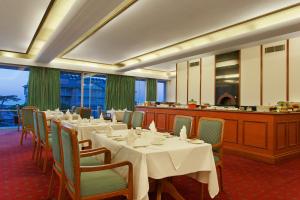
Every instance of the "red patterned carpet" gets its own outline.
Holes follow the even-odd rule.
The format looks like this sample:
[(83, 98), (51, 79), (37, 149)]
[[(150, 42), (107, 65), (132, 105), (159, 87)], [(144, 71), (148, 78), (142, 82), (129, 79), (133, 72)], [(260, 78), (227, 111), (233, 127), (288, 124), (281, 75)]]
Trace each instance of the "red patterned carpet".
[[(224, 192), (220, 193), (215, 199), (220, 200), (300, 200), (300, 158), (293, 159), (279, 165), (270, 165), (230, 155), (224, 155)], [(19, 146), (19, 141), (20, 133), (13, 130), (0, 130), (0, 200), (42, 200), (46, 197), (50, 175), (50, 171), (44, 175), (39, 168), (35, 165), (31, 159), (31, 154), (32, 150), (29, 138), (28, 137), (23, 146)], [(200, 185), (195, 181), (185, 177), (179, 177), (174, 179), (174, 183), (182, 195), (188, 200), (195, 200), (199, 199), (200, 191)], [(172, 200), (165, 196), (164, 199)], [(210, 199), (206, 193), (206, 199)]]

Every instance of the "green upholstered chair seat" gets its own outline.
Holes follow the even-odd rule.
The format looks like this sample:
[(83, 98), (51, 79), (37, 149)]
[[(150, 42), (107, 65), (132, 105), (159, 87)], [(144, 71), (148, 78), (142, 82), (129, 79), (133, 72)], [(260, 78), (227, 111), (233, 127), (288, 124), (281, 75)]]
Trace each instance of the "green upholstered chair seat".
[(219, 162), (220, 160), (219, 156), (214, 155), (214, 159), (215, 163)]
[(83, 166), (90, 166), (103, 165), (103, 162), (96, 159), (97, 158), (91, 157), (81, 157), (80, 160), (80, 165)]
[(103, 170), (101, 171), (91, 172), (87, 172), (81, 173), (81, 184), (80, 182), (81, 187), (80, 189), (82, 197), (100, 194), (112, 192), (119, 190), (126, 189), (127, 187), (127, 183), (125, 179), (124, 179), (114, 171), (112, 170)]

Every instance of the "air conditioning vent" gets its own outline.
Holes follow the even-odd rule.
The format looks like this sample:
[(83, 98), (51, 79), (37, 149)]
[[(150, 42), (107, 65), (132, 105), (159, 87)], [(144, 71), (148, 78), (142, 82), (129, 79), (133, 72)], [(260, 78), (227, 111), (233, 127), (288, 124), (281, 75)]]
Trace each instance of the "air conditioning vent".
[(285, 50), (285, 45), (277, 45), (279, 46), (274, 46), (265, 48), (265, 53), (268, 54), (266, 53), (271, 53)]
[(199, 66), (199, 62), (193, 62), (189, 63), (189, 66), (192, 67)]

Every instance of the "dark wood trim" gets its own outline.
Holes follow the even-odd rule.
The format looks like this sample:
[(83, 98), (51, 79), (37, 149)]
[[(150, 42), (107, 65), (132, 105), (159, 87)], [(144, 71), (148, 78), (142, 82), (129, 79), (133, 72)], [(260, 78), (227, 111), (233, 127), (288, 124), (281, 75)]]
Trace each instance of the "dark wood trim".
[(260, 45), (260, 105), (263, 105), (263, 45)]
[(40, 32), (40, 31), (46, 20), (51, 10), (51, 9), (56, 1), (57, 0), (51, 0), (46, 10), (38, 27), (32, 39), (28, 48), (27, 49), (26, 54), (28, 54), (29, 53), (36, 38)]
[(202, 93), (201, 95), (202, 89), (202, 59), (201, 57), (199, 63), (200, 67), (199, 65), (200, 69), (200, 77), (199, 75), (200, 81), (200, 90), (199, 101), (200, 106), (202, 102), (202, 98), (201, 100), (202, 96)]
[(214, 63), (215, 61), (214, 66), (215, 67), (214, 74), (214, 105), (216, 105), (216, 55), (212, 55), (214, 56)]
[(186, 96), (187, 100), (187, 104), (188, 104), (189, 98), (189, 69), (190, 69), (189, 65), (189, 61), (185, 61), (187, 62), (187, 98)]
[(287, 69), (286, 74), (286, 101), (289, 101), (289, 39), (287, 39), (286, 44), (286, 71)]

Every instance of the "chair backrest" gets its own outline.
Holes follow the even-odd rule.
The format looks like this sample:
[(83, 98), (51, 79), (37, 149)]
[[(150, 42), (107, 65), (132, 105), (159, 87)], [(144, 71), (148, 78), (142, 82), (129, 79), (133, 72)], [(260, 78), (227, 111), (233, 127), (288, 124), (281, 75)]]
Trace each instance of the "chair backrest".
[(24, 128), (33, 130), (34, 129), (33, 114), (33, 113), (36, 109), (36, 108), (31, 106), (27, 106), (23, 108), (22, 109), (22, 124)]
[(61, 130), (61, 146), (63, 166), (68, 185), (74, 187), (72, 188), (76, 191), (75, 192), (79, 191), (80, 179), (80, 174), (79, 153), (79, 149), (78, 144), (77, 135), (74, 129), (71, 128), (66, 126), (63, 126)]
[(39, 141), (40, 139), (39, 130), (38, 129), (38, 125), (37, 112), (35, 111), (33, 111), (32, 115), (33, 115), (32, 119), (33, 117), (33, 122), (34, 126), (33, 133), (37, 138), (38, 136)]
[(38, 132), (39, 132), (40, 140), (46, 144), (48, 141), (48, 130), (47, 125), (46, 116), (45, 112), (39, 111), (38, 113), (37, 111)]
[[(200, 118), (198, 126), (198, 136), (199, 138), (207, 143), (214, 145), (219, 145), (217, 144), (222, 145), (223, 141), (224, 121), (223, 119), (211, 118), (207, 118), (204, 117)], [(213, 148), (214, 152), (219, 152), (221, 148), (222, 147), (220, 146), (220, 148)]]
[(116, 119), (118, 122), (123, 121), (124, 115), (125, 112), (123, 111), (117, 111), (115, 112), (116, 118)]
[(186, 132), (188, 137), (190, 137), (192, 129), (193, 117), (188, 116), (184, 116), (178, 115), (176, 117), (175, 115), (173, 129), (174, 135), (179, 136), (180, 136), (180, 132), (183, 126), (187, 127), (186, 128)]
[(131, 119), (132, 115), (132, 111), (125, 111), (124, 113), (122, 122), (128, 125), (127, 126), (129, 129), (130, 127)]
[(83, 118), (90, 119), (91, 113), (91, 109), (89, 108), (81, 108), (80, 110), (80, 114), (81, 118)]
[(138, 127), (142, 127), (143, 123), (144, 116), (144, 112), (138, 111), (134, 111), (132, 117), (132, 121), (131, 125), (132, 123), (132, 128), (136, 129), (134, 128)]
[(80, 114), (81, 108), (83, 107), (76, 107), (75, 109), (75, 113), (78, 114)]
[(62, 166), (61, 151), (60, 140), (61, 140), (60, 136), (61, 132), (61, 124), (59, 120), (52, 120), (51, 123), (51, 130), (52, 146), (52, 150), (53, 158), (55, 162), (55, 164), (59, 166), (60, 167)]

